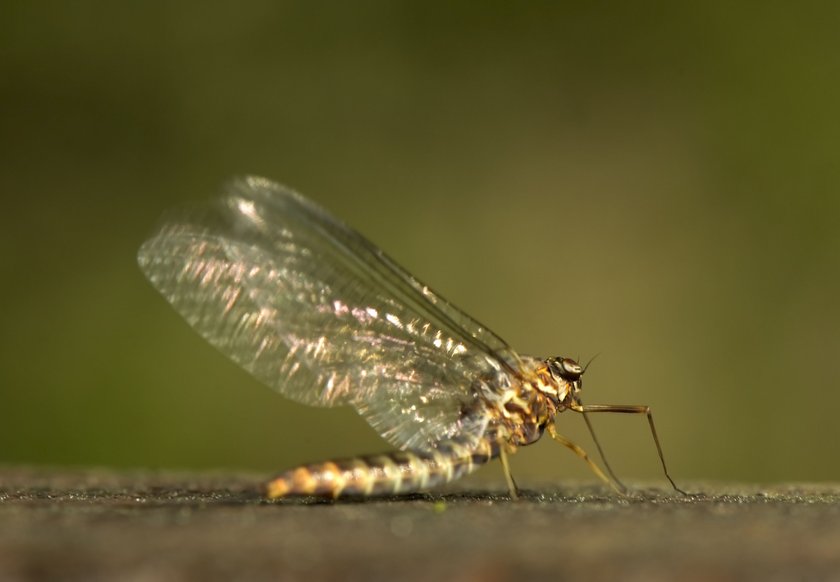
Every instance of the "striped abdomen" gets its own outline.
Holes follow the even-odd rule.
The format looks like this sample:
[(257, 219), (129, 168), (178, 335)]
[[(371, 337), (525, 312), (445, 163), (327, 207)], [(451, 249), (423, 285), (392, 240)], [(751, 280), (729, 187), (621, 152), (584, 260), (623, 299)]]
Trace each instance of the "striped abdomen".
[(457, 441), (445, 441), (438, 444), (435, 449), (424, 451), (396, 451), (390, 453), (330, 461), (302, 466), (286, 471), (267, 484), (267, 495), (271, 498), (302, 495), (313, 495), (325, 497), (387, 495), (416, 492), (447, 483), (473, 471), (498, 455), (499, 445), (488, 440), (482, 440), (476, 445), (468, 445)]

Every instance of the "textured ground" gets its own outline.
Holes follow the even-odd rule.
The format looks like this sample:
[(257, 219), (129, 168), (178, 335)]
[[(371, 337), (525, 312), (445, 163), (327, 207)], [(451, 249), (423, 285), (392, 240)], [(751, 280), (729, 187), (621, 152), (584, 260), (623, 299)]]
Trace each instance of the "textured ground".
[(333, 503), (300, 500), (271, 503), (258, 494), (259, 478), (249, 476), (46, 471), (0, 468), (0, 579), (120, 579), (124, 580), (251, 579), (315, 580), (332, 579), (474, 580), (597, 579), (763, 580), (840, 579), (840, 485), (731, 486), (687, 484), (705, 496), (685, 498), (662, 489), (638, 489), (639, 499), (619, 499), (596, 487), (552, 485), (512, 503), (502, 493), (465, 491), (400, 499)]

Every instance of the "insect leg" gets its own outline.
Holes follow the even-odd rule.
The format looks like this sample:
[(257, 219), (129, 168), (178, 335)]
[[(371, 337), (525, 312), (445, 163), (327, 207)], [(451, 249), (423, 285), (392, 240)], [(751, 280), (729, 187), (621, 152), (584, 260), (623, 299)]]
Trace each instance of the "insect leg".
[(595, 444), (601, 459), (604, 464), (607, 471), (614, 482), (625, 493), (627, 492), (627, 488), (617, 476), (612, 469), (605, 455), (587, 414), (583, 413), (583, 417), (590, 434)]
[(552, 423), (547, 426), (550, 437), (568, 448), (580, 458), (587, 463), (590, 468), (603, 482), (607, 484), (620, 495), (625, 496), (625, 492), (609, 479), (600, 468), (590, 459), (588, 455), (580, 446), (561, 435), (557, 433), (556, 428)]
[(652, 415), (651, 407), (645, 405), (574, 405), (569, 408), (574, 411), (584, 414), (584, 418), (587, 413), (604, 412), (638, 414), (646, 414), (653, 439), (666, 477), (674, 489), (684, 495), (690, 495), (678, 487), (670, 475), (668, 471)]
[(507, 453), (507, 452), (503, 446), (500, 450), (499, 457), (501, 461), (504, 475), (509, 489), (511, 499), (516, 500), (518, 499), (518, 492), (519, 490), (513, 478), (510, 468)]

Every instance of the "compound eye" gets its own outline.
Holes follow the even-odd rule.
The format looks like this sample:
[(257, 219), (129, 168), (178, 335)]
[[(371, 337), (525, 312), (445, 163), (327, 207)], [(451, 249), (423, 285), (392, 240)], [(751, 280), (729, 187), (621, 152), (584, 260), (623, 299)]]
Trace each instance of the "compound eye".
[(564, 377), (577, 378), (583, 373), (583, 369), (578, 363), (573, 360), (569, 358), (563, 358), (560, 363), (560, 367), (564, 373)]
[(547, 360), (551, 374), (566, 381), (573, 382), (578, 381), (584, 370), (576, 361), (570, 358), (562, 357), (558, 356)]

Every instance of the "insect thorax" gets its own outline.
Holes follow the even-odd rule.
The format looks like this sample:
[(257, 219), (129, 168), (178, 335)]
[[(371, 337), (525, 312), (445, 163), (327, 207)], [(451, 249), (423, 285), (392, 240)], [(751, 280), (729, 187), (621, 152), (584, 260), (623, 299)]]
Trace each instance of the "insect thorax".
[(525, 373), (507, 386), (487, 399), (488, 413), (494, 417), (490, 425), (497, 438), (513, 448), (530, 444), (538, 440), (541, 436), (547, 424), (551, 422), (562, 406), (558, 397), (562, 398), (566, 393), (566, 388), (545, 372), (545, 363), (540, 359), (527, 357), (523, 359), (523, 369)]

